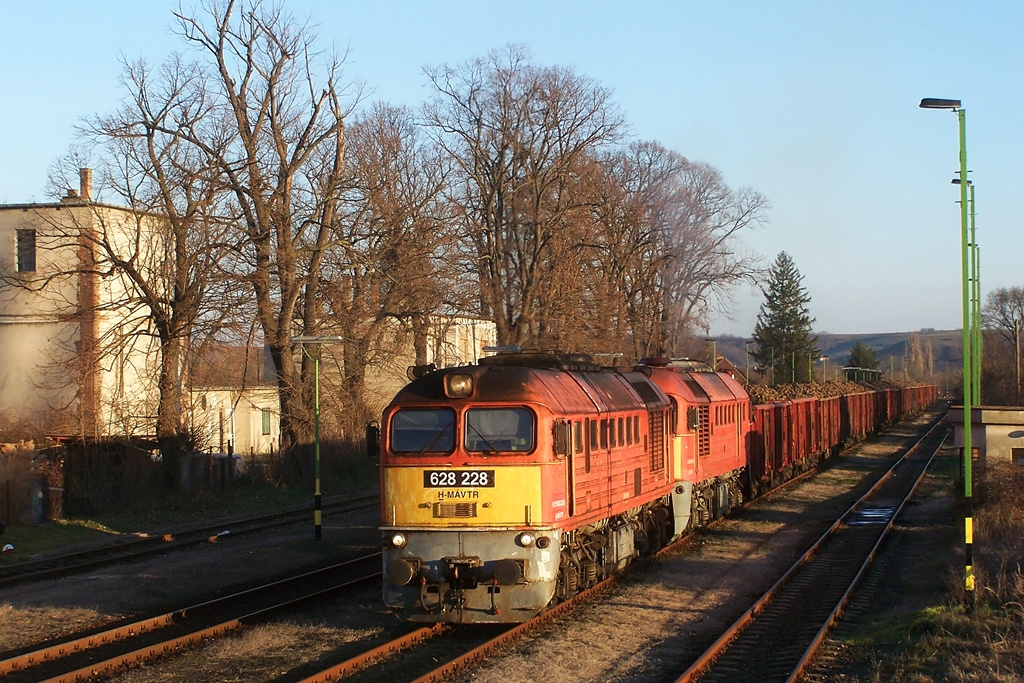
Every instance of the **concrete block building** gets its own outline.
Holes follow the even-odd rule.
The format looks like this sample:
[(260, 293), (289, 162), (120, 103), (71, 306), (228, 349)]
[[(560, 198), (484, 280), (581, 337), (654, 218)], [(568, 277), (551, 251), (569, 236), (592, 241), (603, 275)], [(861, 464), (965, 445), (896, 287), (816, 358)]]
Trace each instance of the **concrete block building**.
[(160, 362), (152, 335), (147, 334), (144, 311), (133, 305), (128, 283), (97, 254), (96, 241), (101, 237), (129, 253), (137, 242), (136, 231), (150, 227), (154, 219), (121, 207), (92, 202), (92, 170), (81, 169), (79, 190), (71, 190), (60, 202), (0, 205), (0, 349), (4, 349), (0, 370), (0, 415), (9, 422), (25, 421), (45, 426), (52, 432), (91, 436), (152, 434), (157, 402), (155, 363)]

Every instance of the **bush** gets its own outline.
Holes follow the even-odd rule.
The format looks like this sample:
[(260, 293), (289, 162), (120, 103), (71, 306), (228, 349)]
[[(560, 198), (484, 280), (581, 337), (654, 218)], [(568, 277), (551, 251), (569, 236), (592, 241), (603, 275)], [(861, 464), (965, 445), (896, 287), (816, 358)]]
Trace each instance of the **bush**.
[(0, 508), (0, 519), (11, 525), (20, 524), (25, 525), (40, 522), (43, 516), (42, 499), (42, 487), (34, 461), (36, 450), (21, 449), (8, 449), (0, 457), (0, 500), (3, 504)]
[[(379, 483), (376, 463), (368, 457), (362, 443), (336, 439), (328, 439), (320, 443), (320, 477), (323, 488), (333, 493), (376, 489)], [(262, 479), (279, 486), (312, 486), (315, 476), (315, 445), (311, 443), (296, 447), (288, 452), (277, 452), (260, 456), (246, 461), (246, 477), (253, 479)]]

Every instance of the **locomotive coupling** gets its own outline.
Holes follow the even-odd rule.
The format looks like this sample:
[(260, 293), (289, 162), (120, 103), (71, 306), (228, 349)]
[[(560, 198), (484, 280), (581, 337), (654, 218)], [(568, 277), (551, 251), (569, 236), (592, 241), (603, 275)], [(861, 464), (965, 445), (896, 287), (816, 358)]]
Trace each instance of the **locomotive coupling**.
[(453, 588), (476, 589), (480, 578), (478, 569), (483, 566), (483, 562), (479, 556), (448, 556), (443, 558), (445, 569), (445, 578)]

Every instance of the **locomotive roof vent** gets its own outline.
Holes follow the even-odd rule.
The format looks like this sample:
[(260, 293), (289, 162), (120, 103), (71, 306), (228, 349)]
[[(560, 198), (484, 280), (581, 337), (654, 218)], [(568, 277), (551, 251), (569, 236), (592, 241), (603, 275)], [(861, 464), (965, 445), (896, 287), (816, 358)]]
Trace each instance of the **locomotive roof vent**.
[(521, 347), (517, 345), (497, 345), (495, 346), (489, 345), (482, 348), (483, 352), (487, 353), (502, 354), (517, 353), (521, 352)]
[(713, 372), (712, 368), (705, 362), (698, 360), (680, 357), (650, 357), (639, 360), (638, 366), (663, 367), (668, 367), (686, 371), (701, 372)]
[(599, 372), (603, 369), (594, 359), (591, 355), (583, 353), (565, 353), (549, 351), (528, 350), (517, 353), (510, 353), (481, 358), (478, 363), (483, 366), (514, 366), (567, 371), (592, 372)]

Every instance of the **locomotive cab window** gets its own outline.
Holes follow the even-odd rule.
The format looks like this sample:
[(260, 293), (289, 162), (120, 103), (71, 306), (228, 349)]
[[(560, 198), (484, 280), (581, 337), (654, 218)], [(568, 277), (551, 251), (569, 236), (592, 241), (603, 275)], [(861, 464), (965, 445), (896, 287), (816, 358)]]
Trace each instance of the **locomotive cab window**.
[(467, 410), (465, 421), (465, 450), (476, 452), (531, 451), (534, 447), (534, 418), (532, 412), (525, 408), (476, 408)]
[(394, 453), (446, 453), (453, 451), (455, 440), (454, 436), (455, 414), (451, 409), (401, 409), (393, 415), (391, 421), (390, 447)]

